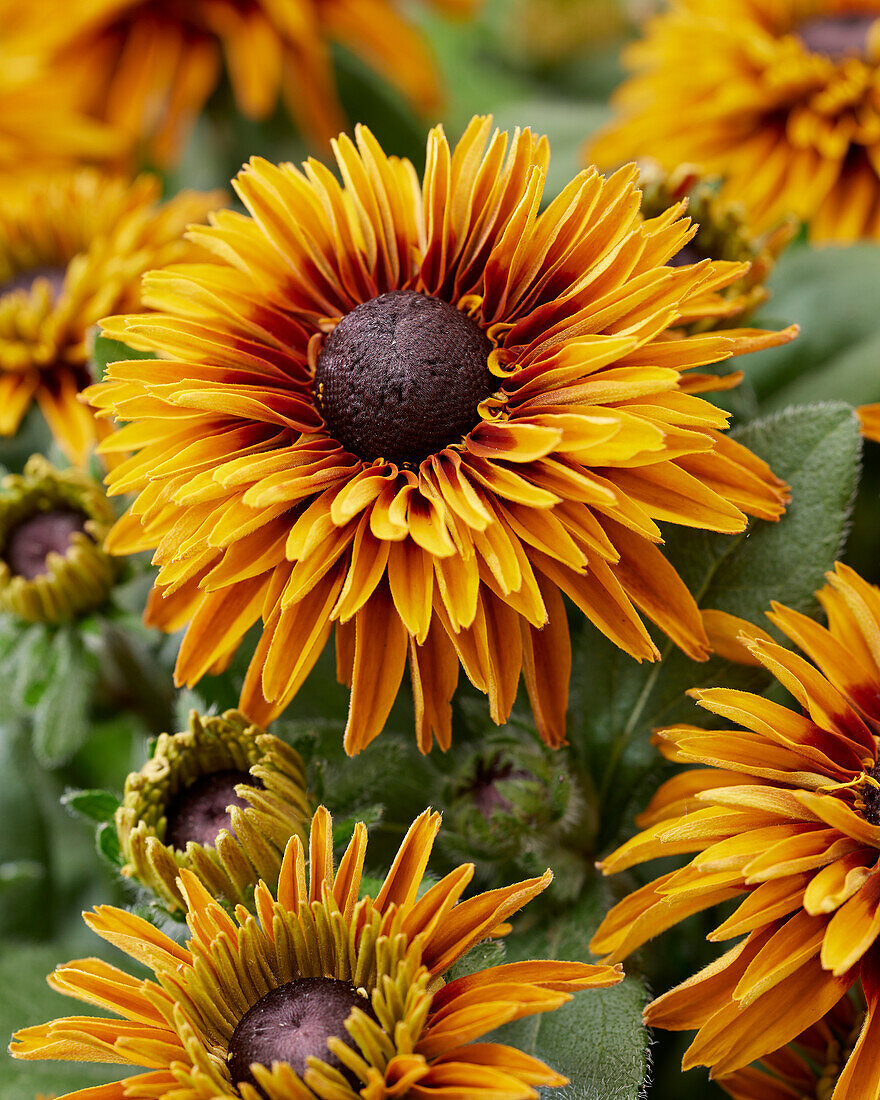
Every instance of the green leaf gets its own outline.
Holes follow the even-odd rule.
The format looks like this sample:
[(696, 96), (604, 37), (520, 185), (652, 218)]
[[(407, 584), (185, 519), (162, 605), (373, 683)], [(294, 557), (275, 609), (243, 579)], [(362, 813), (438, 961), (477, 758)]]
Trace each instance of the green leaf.
[(96, 845), (98, 853), (107, 860), (115, 867), (122, 867), (125, 861), (122, 855), (117, 832), (114, 823), (105, 823), (100, 826), (96, 835)]
[[(817, 613), (814, 593), (841, 550), (858, 480), (861, 443), (852, 408), (839, 403), (794, 409), (752, 424), (736, 434), (738, 440), (763, 458), (791, 485), (792, 501), (785, 516), (777, 523), (753, 521), (741, 535), (727, 536), (681, 529), (668, 531), (666, 552), (702, 608), (716, 608), (765, 626), (764, 614), (773, 598), (806, 613)], [(771, 680), (764, 670), (735, 665), (716, 657), (705, 663), (692, 662), (666, 639), (657, 640), (664, 658), (659, 663), (638, 665), (588, 624), (576, 649), (572, 696), (570, 736), (574, 755), (581, 761), (586, 783), (592, 782), (598, 833), (594, 850), (603, 851), (628, 823), (634, 806), (642, 804), (655, 785), (660, 760), (649, 742), (650, 730), (666, 723), (712, 721), (683, 694), (691, 687), (725, 686), (761, 692)]]
[(96, 331), (94, 338), (91, 357), (92, 375), (95, 382), (103, 380), (108, 365), (114, 362), (135, 359), (155, 359), (155, 352), (135, 350), (124, 343), (114, 340)]
[(94, 670), (74, 626), (58, 629), (52, 642), (53, 673), (33, 713), (34, 747), (38, 760), (48, 767), (54, 767), (68, 759), (82, 744), (88, 735), (91, 695), (95, 680)]
[(483, 970), (491, 968), (502, 964), (506, 958), (506, 945), (504, 940), (493, 939), (483, 941), (475, 945), (467, 954), (451, 967), (444, 977), (447, 983), (459, 978), (466, 977)]
[(769, 284), (773, 295), (754, 323), (775, 327), (780, 323), (797, 322), (801, 327), (800, 337), (787, 346), (750, 355), (745, 368), (764, 410), (771, 411), (796, 402), (823, 400), (843, 400), (861, 404), (880, 400), (880, 372), (876, 367), (880, 350), (880, 320), (877, 308), (877, 288), (880, 283), (880, 250), (873, 243), (834, 248), (793, 247), (783, 254)]
[[(538, 1058), (569, 1078), (570, 1084), (564, 1090), (546, 1090), (547, 1098), (555, 1096), (571, 1100), (638, 1100), (646, 1086), (649, 1064), (649, 1036), (642, 1022), (642, 1012), (648, 998), (643, 982), (632, 974), (621, 983), (607, 989), (589, 989), (575, 994), (573, 1000), (555, 1011), (524, 1018), (494, 1031), (488, 1041), (504, 1042)], [(554, 913), (551, 920), (506, 938), (506, 962), (534, 959), (581, 961), (590, 958), (587, 944), (609, 905), (607, 885), (594, 876), (577, 905), (561, 916)]]
[(96, 789), (89, 790), (69, 790), (63, 795), (61, 800), (62, 804), (78, 814), (90, 820), (98, 822), (108, 822), (112, 820), (119, 805), (119, 799), (111, 791)]
[(52, 631), (43, 624), (33, 624), (20, 632), (18, 646), (9, 656), (10, 668), (6, 675), (11, 684), (9, 697), (18, 711), (27, 713), (41, 698), (53, 675), (55, 656), (52, 650)]

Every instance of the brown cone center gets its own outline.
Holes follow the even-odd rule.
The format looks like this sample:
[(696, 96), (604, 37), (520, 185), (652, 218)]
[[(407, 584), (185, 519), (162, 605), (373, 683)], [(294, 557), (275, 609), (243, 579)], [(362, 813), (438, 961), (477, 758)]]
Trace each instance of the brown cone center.
[(68, 551), (72, 537), (76, 532), (85, 532), (86, 516), (70, 511), (57, 510), (38, 514), (25, 520), (13, 529), (7, 538), (3, 555), (13, 575), (31, 580), (48, 572), (47, 558), (52, 551), (62, 556)]
[(811, 52), (822, 54), (835, 61), (841, 61), (848, 57), (865, 57), (867, 53), (868, 37), (871, 28), (878, 18), (878, 14), (853, 13), (840, 13), (833, 16), (821, 16), (805, 20), (796, 27), (796, 35)]
[(444, 300), (410, 291), (393, 291), (361, 304), (343, 318), (324, 343), (316, 368), (314, 385), (317, 403), (330, 432), (346, 449), (366, 461), (382, 458), (400, 464), (415, 464), (452, 443), (457, 442), (479, 422), (478, 405), (498, 387), (486, 364), (493, 345), (477, 323)]
[[(862, 815), (869, 823), (875, 826), (880, 825), (880, 790), (871, 784), (866, 783), (861, 788), (859, 792), (863, 804)], [(880, 781), (880, 763), (867, 770), (866, 774), (876, 780)]]
[(236, 1027), (229, 1044), (228, 1067), (234, 1084), (250, 1083), (264, 1096), (250, 1068), (254, 1062), (270, 1069), (273, 1062), (287, 1063), (302, 1078), (307, 1069), (306, 1060), (313, 1055), (339, 1071), (357, 1088), (361, 1085), (327, 1047), (328, 1038), (337, 1037), (353, 1048), (354, 1044), (344, 1025), (353, 1008), (357, 1007), (375, 1020), (370, 1003), (350, 982), (324, 977), (312, 977), (293, 980), (267, 993), (249, 1009)]
[(227, 809), (232, 806), (246, 808), (250, 804), (235, 792), (235, 785), (243, 783), (253, 786), (262, 786), (259, 781), (246, 772), (228, 769), (202, 776), (186, 787), (177, 792), (170, 802), (166, 812), (165, 844), (184, 852), (189, 841), (208, 847), (215, 846), (218, 834), (223, 828), (232, 832), (231, 817)]
[(66, 273), (66, 268), (49, 265), (42, 265), (21, 271), (0, 285), (0, 296), (20, 290), (31, 291), (37, 279), (44, 279), (49, 283), (51, 299), (55, 302), (60, 296)]

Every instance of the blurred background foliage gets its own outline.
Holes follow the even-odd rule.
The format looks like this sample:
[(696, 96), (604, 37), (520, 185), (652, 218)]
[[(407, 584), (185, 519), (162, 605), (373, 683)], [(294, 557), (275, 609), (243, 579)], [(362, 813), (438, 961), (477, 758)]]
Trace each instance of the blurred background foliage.
[[(294, 742), (309, 764), (310, 789), (335, 814), (341, 839), (356, 817), (371, 825), (370, 862), (378, 874), (412, 818), (431, 802), (446, 814), (433, 872), (438, 876), (463, 859), (476, 859), (482, 886), (553, 865), (557, 883), (518, 925), (506, 948), (508, 959), (537, 955), (587, 958), (589, 937), (610, 904), (639, 881), (636, 873), (608, 883), (597, 876), (593, 862), (635, 829), (631, 820), (669, 770), (648, 742), (651, 728), (677, 719), (700, 723), (702, 714), (682, 694), (688, 686), (728, 684), (762, 690), (760, 673), (716, 659), (698, 666), (666, 644), (662, 664), (639, 666), (572, 614), (576, 640), (568, 748), (553, 754), (540, 743), (523, 704), (505, 729), (490, 726), (482, 699), (463, 682), (456, 700), (454, 752), (420, 757), (413, 742), (411, 702), (403, 691), (384, 735), (353, 762), (341, 753), (348, 692), (336, 682), (333, 656), (327, 653), (274, 732)], [(184, 728), (189, 708), (222, 710), (236, 703), (250, 644), (222, 677), (206, 678), (197, 692), (168, 693), (178, 639), (156, 637), (138, 624), (151, 573), (148, 560), (133, 561), (111, 608), (87, 622), (79, 635), (38, 629), (25, 638), (0, 624), (0, 681), (8, 686), (0, 720), (0, 1032), (43, 1020), (68, 1010), (43, 979), (57, 962), (101, 949), (80, 921), (80, 911), (102, 901), (146, 907), (146, 900), (118, 882), (106, 823), (114, 799), (70, 795), (70, 791), (121, 791), (125, 774), (143, 763), (149, 739), (170, 726)], [(670, 531), (670, 556), (702, 603), (759, 622), (771, 598), (814, 612), (813, 592), (839, 552), (869, 580), (878, 581), (879, 448), (867, 447), (860, 491), (861, 445), (850, 405), (880, 400), (880, 249), (872, 245), (816, 250), (798, 240), (780, 260), (758, 323), (803, 326), (797, 342), (750, 357), (743, 386), (726, 398), (741, 438), (794, 487), (792, 509), (778, 526), (756, 522), (739, 538)], [(449, 92), (442, 119), (453, 141), (474, 113), (494, 113), (499, 127), (529, 126), (551, 137), (550, 198), (580, 169), (583, 140), (608, 117), (608, 97), (620, 79), (619, 50), (648, 5), (612, 0), (487, 0), (475, 25), (450, 20), (417, 4), (411, 9), (437, 54)], [(702, 937), (713, 922), (703, 915), (666, 934), (659, 951), (646, 950), (629, 962), (623, 986), (582, 996), (560, 1012), (509, 1026), (510, 1037), (573, 1078), (567, 1097), (635, 1100), (640, 1094), (686, 1099), (721, 1096), (702, 1071), (681, 1074), (679, 1037), (659, 1034), (650, 1046), (639, 1016), (649, 993), (665, 990), (712, 957)], [(249, 155), (299, 161), (311, 152), (282, 112), (263, 125), (236, 116), (229, 90), (221, 87), (201, 119), (181, 164), (165, 176), (166, 191), (224, 186)], [(348, 116), (368, 123), (386, 149), (423, 164), (425, 125), (383, 79), (340, 47), (334, 59)], [(0, 1085), (3, 1098), (65, 1091), (117, 1077), (112, 1069), (7, 1062)], [(0, 443), (0, 465), (18, 472), (31, 452), (54, 453), (39, 415), (32, 412), (17, 438)], [(183, 931), (153, 910), (149, 914), (178, 936)], [(40, 738), (40, 716), (53, 735)], [(139, 690), (119, 691), (119, 677)]]

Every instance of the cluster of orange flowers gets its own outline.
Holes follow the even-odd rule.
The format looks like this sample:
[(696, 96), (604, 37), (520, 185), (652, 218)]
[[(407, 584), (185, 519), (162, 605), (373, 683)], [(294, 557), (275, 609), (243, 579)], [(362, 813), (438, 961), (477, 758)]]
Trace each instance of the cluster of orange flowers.
[[(162, 204), (159, 182), (134, 166), (172, 163), (225, 72), (239, 111), (263, 119), (282, 103), (318, 147), (345, 127), (328, 53), (339, 42), (382, 70), (422, 114), (437, 110), (440, 84), (424, 41), (388, 0), (82, 0), (74, 7), (0, 0), (0, 433), (14, 435), (35, 402), (72, 464), (102, 456), (109, 493), (129, 498), (105, 545), (117, 557), (152, 550), (158, 571), (145, 622), (183, 636), (174, 677), (181, 686), (227, 667), (253, 626), (259, 627), (239, 706), (263, 726), (289, 706), (333, 636), (339, 678), (351, 689), (345, 748), (354, 755), (382, 732), (408, 667), (420, 750), (451, 746), (453, 697), (461, 671), (486, 698), (493, 722), (506, 723), (522, 679), (543, 741), (564, 745), (572, 653), (569, 604), (637, 662), (660, 659), (647, 619), (695, 661), (713, 650), (697, 601), (663, 552), (663, 523), (729, 534), (784, 515), (790, 490), (759, 457), (726, 435), (729, 416), (704, 395), (734, 386), (741, 376), (716, 365), (796, 337), (746, 326), (794, 214), (818, 241), (880, 240), (880, 4), (875, 0), (675, 0), (628, 55), (636, 73), (619, 95), (621, 114), (590, 148), (609, 176), (587, 166), (558, 196), (544, 196), (549, 143), (527, 130), (507, 136), (478, 116), (453, 145), (438, 125), (428, 135), (425, 171), (384, 151), (366, 126), (331, 140), (336, 167), (249, 162), (232, 184), (243, 210), (224, 209), (224, 194), (181, 193)], [(699, 702), (740, 729), (662, 729), (655, 737), (664, 756), (702, 766), (668, 781), (643, 814), (642, 831), (603, 862), (607, 873), (662, 855), (697, 854), (615, 906), (592, 941), (603, 965), (514, 963), (443, 984), (442, 976), (476, 941), (495, 931), (550, 880), (537, 879), (459, 903), (474, 868), (461, 867), (417, 897), (439, 819), (427, 813), (414, 824), (375, 899), (359, 897), (366, 833), (360, 825), (337, 869), (326, 810), (311, 819), (308, 883), (302, 839), (289, 840), (277, 878), (231, 916), (187, 864), (169, 888), (185, 908), (193, 939), (185, 949), (131, 913), (100, 908), (89, 923), (156, 974), (145, 981), (91, 959), (72, 963), (52, 977), (57, 989), (119, 1013), (124, 1019), (70, 1018), (20, 1032), (13, 1053), (25, 1058), (115, 1059), (147, 1070), (121, 1084), (75, 1094), (84, 1098), (241, 1096), (245, 1100), (528, 1097), (565, 1079), (512, 1047), (472, 1041), (503, 1022), (557, 1007), (575, 990), (620, 981), (620, 959), (685, 916), (734, 897), (740, 903), (710, 938), (743, 937), (731, 951), (647, 1008), (649, 1024), (698, 1031), (684, 1064), (707, 1065), (739, 1099), (794, 1096), (832, 1041), (838, 1044), (833, 1100), (858, 1100), (880, 1090), (876, 1051), (880, 1014), (880, 592), (840, 565), (820, 594), (829, 628), (777, 605), (770, 619), (810, 657), (809, 662), (743, 623), (727, 639), (778, 678), (801, 710), (738, 691), (700, 691)], [(289, 985), (349, 982), (354, 997), (328, 1027), (330, 1059), (267, 1059), (241, 1037), (247, 1015)], [(100, 321), (105, 335), (139, 353), (92, 377), (91, 330)], [(650, 209), (631, 157), (652, 157), (670, 174)], [(692, 188), (701, 172), (724, 181), (713, 199)], [(865, 433), (880, 438), (878, 406), (860, 410)], [(470, 0), (436, 0), (440, 7), (466, 14)]]

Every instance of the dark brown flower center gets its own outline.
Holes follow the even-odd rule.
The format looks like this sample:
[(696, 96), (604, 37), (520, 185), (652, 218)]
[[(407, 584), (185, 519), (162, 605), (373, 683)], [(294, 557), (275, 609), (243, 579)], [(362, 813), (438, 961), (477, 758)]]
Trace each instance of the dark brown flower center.
[(86, 517), (82, 514), (70, 511), (57, 510), (38, 514), (25, 520), (13, 529), (7, 538), (3, 556), (13, 574), (31, 580), (48, 572), (47, 558), (52, 551), (63, 556), (68, 550), (72, 536), (76, 533), (85, 531)]
[(683, 246), (676, 254), (667, 261), (667, 266), (678, 267), (695, 264), (707, 258), (706, 254), (698, 248), (694, 241), (690, 241)]
[(838, 14), (831, 16), (819, 16), (805, 20), (796, 27), (796, 35), (810, 51), (824, 55), (835, 61), (841, 61), (848, 57), (866, 57), (869, 31), (878, 18), (877, 13), (871, 14), (852, 12)]
[(184, 852), (188, 842), (192, 841), (199, 845), (214, 847), (219, 831), (226, 829), (232, 832), (231, 817), (227, 809), (232, 806), (245, 808), (250, 804), (235, 792), (235, 785), (243, 783), (258, 787), (263, 785), (248, 773), (232, 769), (226, 769), (202, 776), (186, 787), (177, 792), (170, 802), (166, 812), (165, 844)]
[[(861, 814), (871, 825), (880, 826), (880, 788), (870, 783), (864, 783), (860, 788), (858, 793), (862, 804)], [(873, 768), (867, 769), (865, 774), (880, 783), (880, 764), (876, 764)]]
[(370, 1003), (350, 982), (324, 977), (312, 977), (293, 980), (267, 993), (244, 1015), (234, 1031), (229, 1045), (228, 1064), (233, 1084), (250, 1083), (263, 1095), (250, 1068), (255, 1062), (270, 1069), (273, 1062), (287, 1063), (301, 1078), (307, 1069), (306, 1060), (313, 1055), (339, 1071), (356, 1087), (361, 1086), (327, 1046), (328, 1038), (337, 1037), (353, 1048), (354, 1044), (344, 1026), (353, 1008), (357, 1007), (375, 1020)]
[(326, 340), (315, 370), (315, 395), (329, 432), (348, 450), (367, 462), (380, 457), (398, 464), (414, 464), (459, 440), (478, 423), (477, 406), (497, 388), (486, 362), (493, 346), (479, 325), (453, 306), (440, 299), (409, 291), (394, 291), (363, 303), (343, 318)]
[(49, 284), (51, 297), (53, 301), (57, 300), (61, 293), (67, 268), (49, 265), (41, 265), (19, 272), (11, 278), (0, 284), (0, 296), (19, 290), (31, 291), (37, 279), (45, 279)]

